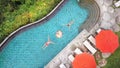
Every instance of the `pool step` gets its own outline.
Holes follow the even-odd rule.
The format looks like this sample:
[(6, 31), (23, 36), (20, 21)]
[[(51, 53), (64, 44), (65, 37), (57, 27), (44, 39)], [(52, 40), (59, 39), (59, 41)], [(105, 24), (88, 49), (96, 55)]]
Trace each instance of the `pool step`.
[(87, 29), (85, 30), (90, 31), (93, 26), (99, 21), (100, 13), (100, 9), (97, 3), (93, 0), (81, 0), (79, 3), (79, 5), (83, 7), (84, 8), (85, 8), (89, 11), (89, 15), (88, 18), (83, 25), (81, 25), (80, 29)]

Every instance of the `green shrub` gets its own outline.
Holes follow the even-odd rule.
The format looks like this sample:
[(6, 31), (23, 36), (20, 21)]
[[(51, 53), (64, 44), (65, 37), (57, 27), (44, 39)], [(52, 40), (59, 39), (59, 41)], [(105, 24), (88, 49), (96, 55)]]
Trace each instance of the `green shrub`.
[[(4, 18), (4, 19), (0, 21), (1, 22), (3, 23), (0, 23), (0, 42), (2, 42), (5, 37), (9, 35), (9, 34), (22, 26), (26, 25), (27, 24), (31, 23), (39, 19), (40, 19), (50, 12), (61, 0), (12, 0), (8, 1), (10, 0), (7, 0), (3, 1), (5, 0), (0, 0), (1, 4), (0, 2), (0, 7), (2, 10), (0, 10), (1, 12), (0, 11), (0, 15), (2, 11), (2, 16), (0, 17), (1, 19)], [(4, 3), (6, 4), (3, 4)]]

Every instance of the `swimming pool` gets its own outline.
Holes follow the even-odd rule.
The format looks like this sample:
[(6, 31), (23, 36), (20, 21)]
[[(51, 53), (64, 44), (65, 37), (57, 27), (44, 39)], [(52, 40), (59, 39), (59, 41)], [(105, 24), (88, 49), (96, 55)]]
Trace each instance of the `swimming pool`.
[[(42, 68), (54, 57), (65, 47), (68, 43), (78, 35), (79, 31), (79, 27), (86, 19), (88, 15), (88, 11), (78, 6), (77, 0), (68, 0), (68, 1), (55, 16), (48, 21), (43, 24), (28, 30), (20, 34), (11, 40), (7, 45), (2, 51), (0, 54), (0, 68)], [(56, 44), (51, 44), (45, 49), (42, 48), (42, 47), (47, 40), (49, 35), (50, 39)], [(56, 36), (55, 35), (58, 30), (61, 30), (63, 34), (62, 38), (56, 38)], [(69, 29), (65, 24), (67, 24), (72, 21), (74, 22)]]

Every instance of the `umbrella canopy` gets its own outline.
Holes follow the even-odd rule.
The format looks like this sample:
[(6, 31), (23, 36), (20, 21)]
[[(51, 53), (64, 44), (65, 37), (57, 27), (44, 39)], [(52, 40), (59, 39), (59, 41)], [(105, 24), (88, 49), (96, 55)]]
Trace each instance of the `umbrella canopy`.
[(95, 57), (90, 54), (86, 53), (81, 53), (83, 54), (76, 55), (74, 60), (72, 64), (73, 68), (96, 68), (96, 63), (94, 58)]
[(119, 46), (118, 37), (116, 34), (113, 34), (115, 33), (110, 30), (102, 30), (98, 35), (97, 34), (95, 38), (96, 40), (96, 46), (101, 52), (106, 53), (113, 53), (118, 47)]

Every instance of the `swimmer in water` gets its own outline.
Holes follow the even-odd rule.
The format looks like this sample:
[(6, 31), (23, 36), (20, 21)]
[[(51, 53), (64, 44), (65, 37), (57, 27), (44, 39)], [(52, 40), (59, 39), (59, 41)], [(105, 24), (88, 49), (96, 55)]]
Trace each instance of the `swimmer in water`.
[(67, 26), (70, 30), (71, 25), (75, 22), (72, 20), (68, 23), (64, 25)]
[(51, 41), (48, 35), (48, 41), (44, 43), (45, 44), (41, 47), (44, 49), (50, 45), (50, 44), (54, 44), (55, 43)]

